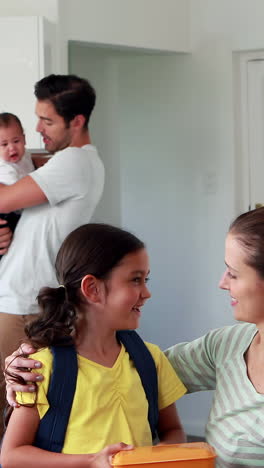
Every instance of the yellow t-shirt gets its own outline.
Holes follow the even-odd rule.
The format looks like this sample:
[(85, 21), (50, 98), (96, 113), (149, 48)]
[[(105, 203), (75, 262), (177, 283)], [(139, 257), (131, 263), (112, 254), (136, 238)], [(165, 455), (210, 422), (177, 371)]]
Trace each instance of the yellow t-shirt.
[[(137, 446), (152, 445), (151, 433), (148, 421), (148, 404), (139, 375), (122, 344), (120, 354), (112, 368), (105, 367), (78, 355), (78, 373), (76, 389), (62, 453), (76, 454), (97, 452), (107, 445), (112, 443), (123, 442)], [(170, 405), (186, 393), (186, 389), (175, 373), (169, 362), (158, 346), (146, 343), (155, 361), (158, 377), (158, 404), (160, 410)], [(42, 362), (43, 366), (40, 370), (45, 377), (44, 381), (38, 384), (37, 406), (41, 419), (48, 409), (49, 405), (46, 397), (52, 369), (52, 355), (50, 349), (46, 348), (36, 353), (32, 357)], [(18, 392), (17, 399), (22, 404), (34, 403), (34, 394)]]

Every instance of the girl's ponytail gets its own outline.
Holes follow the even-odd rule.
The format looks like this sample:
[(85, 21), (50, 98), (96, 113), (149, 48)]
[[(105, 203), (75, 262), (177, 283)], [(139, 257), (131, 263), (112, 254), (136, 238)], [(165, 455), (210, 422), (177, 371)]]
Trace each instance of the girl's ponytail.
[(64, 344), (72, 342), (72, 334), (75, 329), (76, 314), (76, 307), (72, 301), (70, 301), (69, 293), (65, 285), (61, 285), (57, 288), (45, 287), (41, 289), (37, 298), (38, 304), (40, 308), (40, 312), (35, 320), (26, 325), (25, 332), (31, 343), (35, 348), (39, 348), (46, 347), (57, 344)]

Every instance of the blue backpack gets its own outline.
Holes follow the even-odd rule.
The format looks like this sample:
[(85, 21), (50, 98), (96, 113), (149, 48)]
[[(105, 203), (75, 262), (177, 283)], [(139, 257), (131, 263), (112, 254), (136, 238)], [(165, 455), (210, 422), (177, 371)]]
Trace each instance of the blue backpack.
[[(71, 346), (55, 346), (51, 348), (53, 355), (53, 370), (47, 396), (50, 406), (46, 414), (40, 421), (39, 427), (36, 436), (34, 445), (42, 449), (58, 453), (62, 451), (76, 386), (78, 370), (77, 356), (75, 348), (72, 344)], [(156, 436), (158, 419), (158, 387), (156, 366), (152, 356), (144, 342), (135, 331), (118, 331), (117, 336), (118, 340), (123, 343), (139, 374), (148, 402), (148, 419), (152, 434), (153, 440)]]

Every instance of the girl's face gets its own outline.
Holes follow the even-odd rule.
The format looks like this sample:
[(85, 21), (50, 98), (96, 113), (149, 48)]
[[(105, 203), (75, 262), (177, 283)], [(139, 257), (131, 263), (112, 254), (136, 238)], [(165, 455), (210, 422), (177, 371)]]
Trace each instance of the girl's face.
[(264, 323), (264, 281), (253, 267), (247, 265), (246, 260), (248, 255), (246, 251), (238, 241), (234, 235), (228, 234), (226, 239), (225, 252), (225, 262), (227, 267), (220, 281), (219, 286), (221, 288), (229, 291), (235, 319), (237, 320), (259, 324)]
[(133, 253), (127, 254), (121, 261), (112, 271), (110, 277), (104, 281), (104, 296), (103, 301), (104, 319), (113, 330), (130, 329), (134, 329), (138, 328), (141, 314), (141, 309), (145, 302), (151, 295), (147, 287), (149, 271), (149, 261), (147, 253), (145, 249), (141, 249)]
[(15, 122), (6, 127), (0, 127), (0, 159), (1, 159), (9, 163), (18, 163), (22, 158), (25, 152), (25, 137), (19, 125)]

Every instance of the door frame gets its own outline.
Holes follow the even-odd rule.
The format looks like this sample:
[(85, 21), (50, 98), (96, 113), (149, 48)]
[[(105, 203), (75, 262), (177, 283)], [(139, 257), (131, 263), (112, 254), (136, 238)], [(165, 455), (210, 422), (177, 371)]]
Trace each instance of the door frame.
[(234, 118), (234, 124), (235, 158), (235, 206), (236, 212), (243, 212), (253, 208), (250, 205), (250, 180), (249, 176), (250, 166), (249, 129), (249, 113), (248, 90), (248, 62), (253, 61), (264, 60), (264, 50), (257, 50), (259, 51), (243, 52), (233, 52), (233, 74)]

